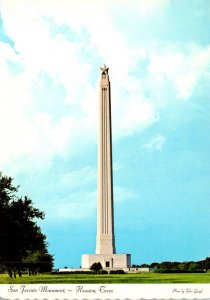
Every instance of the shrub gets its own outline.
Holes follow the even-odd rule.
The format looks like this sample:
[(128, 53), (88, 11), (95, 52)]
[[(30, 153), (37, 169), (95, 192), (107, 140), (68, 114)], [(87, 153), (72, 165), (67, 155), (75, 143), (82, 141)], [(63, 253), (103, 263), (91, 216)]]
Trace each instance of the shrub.
[(111, 269), (110, 274), (125, 274), (124, 270), (112, 270)]
[(98, 274), (108, 274), (108, 271), (104, 270), (100, 270), (99, 269)]
[(97, 273), (101, 270), (103, 269), (101, 263), (100, 262), (96, 262), (92, 264), (90, 268), (90, 270), (96, 273)]
[(205, 271), (200, 269), (201, 270), (190, 271), (192, 270), (186, 269), (181, 269), (183, 270), (177, 269), (158, 269), (153, 272), (158, 273), (205, 273)]
[(92, 272), (90, 271), (68, 271), (58, 272), (54, 271), (50, 273), (53, 274), (57, 274), (55, 275), (60, 274), (92, 274)]

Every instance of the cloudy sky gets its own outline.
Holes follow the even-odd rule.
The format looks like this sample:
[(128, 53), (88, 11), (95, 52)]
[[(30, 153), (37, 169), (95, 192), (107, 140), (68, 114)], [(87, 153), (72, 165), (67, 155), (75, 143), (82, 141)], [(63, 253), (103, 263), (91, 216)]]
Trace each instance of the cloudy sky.
[(47, 237), (50, 251), (55, 256), (55, 267), (80, 267), (82, 253), (95, 253), (96, 223), (97, 166), (97, 114), (99, 67), (105, 63), (109, 68), (112, 91), (114, 190), (116, 248), (118, 253), (132, 253), (132, 263), (137, 264), (166, 261), (200, 260), (210, 255), (210, 154), (210, 29), (210, 0), (129, 0), (86, 1), (62, 0), (29, 1), (25, 0), (1, 0), (0, 32), (0, 170), (6, 175), (14, 177), (16, 185), (21, 185), (20, 194), (30, 196), (35, 206), (44, 211), (47, 217), (40, 224)]

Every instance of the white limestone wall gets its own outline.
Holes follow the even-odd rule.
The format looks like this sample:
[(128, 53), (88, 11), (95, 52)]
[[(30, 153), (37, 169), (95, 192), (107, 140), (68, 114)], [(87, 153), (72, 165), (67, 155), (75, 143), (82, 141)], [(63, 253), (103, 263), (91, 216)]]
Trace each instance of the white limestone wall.
[(108, 68), (104, 67), (105, 68), (101, 68), (101, 80), (99, 86), (99, 119), (98, 142), (98, 188), (97, 211), (97, 228), (96, 251), (97, 254), (113, 254), (116, 252), (115, 248), (114, 225), (113, 197), (113, 190), (112, 167), (112, 143), (111, 120), (111, 104), (110, 85), (108, 73)]
[(104, 270), (109, 268), (112, 269), (116, 269), (129, 268), (131, 263), (130, 259), (130, 254), (116, 254), (110, 255), (90, 254), (84, 254), (82, 257), (82, 268), (90, 268), (91, 265), (96, 262), (100, 262)]

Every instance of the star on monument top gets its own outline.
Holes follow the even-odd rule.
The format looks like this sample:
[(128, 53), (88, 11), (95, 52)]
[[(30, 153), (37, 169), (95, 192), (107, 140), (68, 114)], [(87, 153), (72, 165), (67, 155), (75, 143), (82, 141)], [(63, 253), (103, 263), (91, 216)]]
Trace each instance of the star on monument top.
[(100, 67), (101, 73), (104, 72), (108, 74), (108, 72), (109, 68), (107, 67), (106, 67), (105, 63), (103, 67)]

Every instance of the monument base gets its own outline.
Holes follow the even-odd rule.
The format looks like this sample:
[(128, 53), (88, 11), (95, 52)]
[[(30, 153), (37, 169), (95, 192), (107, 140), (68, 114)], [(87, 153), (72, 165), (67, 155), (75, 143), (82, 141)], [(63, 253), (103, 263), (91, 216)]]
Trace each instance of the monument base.
[(82, 268), (87, 269), (89, 269), (93, 263), (98, 262), (102, 263), (101, 264), (103, 269), (116, 269), (129, 268), (131, 265), (131, 254), (83, 254), (82, 257)]

